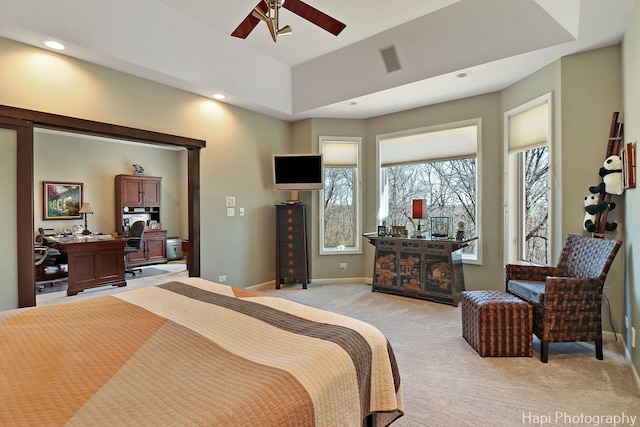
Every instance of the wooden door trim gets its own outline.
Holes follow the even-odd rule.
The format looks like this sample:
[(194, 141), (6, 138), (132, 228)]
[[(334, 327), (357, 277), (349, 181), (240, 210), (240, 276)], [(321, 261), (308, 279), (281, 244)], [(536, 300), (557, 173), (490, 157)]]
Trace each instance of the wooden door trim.
[(189, 243), (188, 269), (190, 277), (201, 277), (200, 251), (200, 150), (206, 147), (206, 141), (197, 139), (77, 118), (8, 106), (0, 105), (0, 126), (15, 128), (18, 132), (18, 151), (17, 156), (18, 178), (17, 188), (18, 200), (18, 258), (32, 261), (18, 264), (18, 281), (19, 307), (35, 306), (35, 294), (33, 260), (34, 194), (34, 160), (33, 133), (34, 127), (39, 127), (63, 131), (162, 146), (168, 145), (182, 147), (187, 150), (188, 172), (188, 221)]
[[(18, 263), (17, 267), (18, 289), (18, 307), (35, 306), (35, 289), (34, 282), (35, 278), (33, 241), (34, 223), (33, 219), (34, 205), (34, 189), (33, 182), (34, 178), (33, 153), (33, 125), (32, 121), (0, 116), (0, 127), (16, 130), (17, 136), (17, 151), (16, 160), (17, 164), (16, 189), (17, 198), (16, 209), (17, 218), (16, 231), (18, 238), (16, 247)], [(24, 284), (30, 284), (29, 288)]]

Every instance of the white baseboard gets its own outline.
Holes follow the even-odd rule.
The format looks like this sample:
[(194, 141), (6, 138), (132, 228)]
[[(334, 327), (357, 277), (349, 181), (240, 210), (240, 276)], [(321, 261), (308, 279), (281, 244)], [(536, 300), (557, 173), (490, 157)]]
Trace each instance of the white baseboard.
[(634, 381), (638, 395), (640, 395), (640, 378), (637, 370), (632, 362), (631, 355), (627, 347), (625, 342), (620, 334), (618, 334), (618, 337), (621, 341), (623, 345), (626, 364), (627, 364), (631, 371), (632, 377)]
[(371, 278), (361, 277), (353, 277), (349, 278), (339, 278), (317, 279), (313, 279), (311, 283), (324, 284), (349, 284), (360, 283), (369, 285), (373, 284)]
[[(339, 278), (317, 279), (311, 279), (310, 283), (317, 284), (346, 284), (361, 283), (371, 285), (373, 279), (365, 277), (353, 277), (351, 278)], [(254, 285), (246, 288), (249, 289), (258, 291), (265, 290), (270, 290), (275, 289), (275, 280), (270, 281)]]
[(632, 362), (630, 354), (622, 335), (619, 333), (615, 333), (607, 331), (603, 331), (603, 341), (613, 341), (617, 339), (622, 343), (624, 352), (625, 361), (627, 365), (631, 371), (632, 377), (634, 381), (637, 393), (640, 397), (640, 377), (635, 367)]
[(247, 287), (247, 289), (258, 291), (265, 290), (271, 290), (275, 288), (275, 280), (270, 281), (261, 283), (251, 286)]

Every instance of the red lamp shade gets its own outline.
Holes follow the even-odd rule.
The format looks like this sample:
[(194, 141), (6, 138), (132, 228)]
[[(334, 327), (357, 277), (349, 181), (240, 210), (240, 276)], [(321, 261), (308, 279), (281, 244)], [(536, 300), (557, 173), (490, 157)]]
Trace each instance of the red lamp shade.
[(427, 214), (427, 208), (426, 199), (414, 199), (412, 202), (412, 215), (413, 219), (422, 219), (426, 218)]

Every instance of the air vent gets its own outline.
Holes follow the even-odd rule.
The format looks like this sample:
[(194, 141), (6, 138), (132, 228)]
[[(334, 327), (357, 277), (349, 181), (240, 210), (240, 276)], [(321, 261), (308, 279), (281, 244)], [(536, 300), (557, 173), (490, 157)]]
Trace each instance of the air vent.
[(399, 62), (394, 44), (391, 46), (380, 50), (387, 72), (388, 73), (394, 72), (402, 69)]

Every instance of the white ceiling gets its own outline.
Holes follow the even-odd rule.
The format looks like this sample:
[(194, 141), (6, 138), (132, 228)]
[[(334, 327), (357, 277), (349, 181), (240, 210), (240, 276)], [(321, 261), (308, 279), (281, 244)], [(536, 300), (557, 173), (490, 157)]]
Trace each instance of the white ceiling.
[[(291, 25), (294, 33), (273, 42), (264, 23), (259, 23), (246, 40), (230, 37), (231, 33), (260, 0), (58, 0), (0, 0), (0, 36), (40, 47), (45, 39), (55, 39), (67, 45), (64, 54), (209, 97), (217, 91), (227, 96), (224, 102), (291, 121), (312, 117), (365, 118), (503, 89), (562, 56), (619, 43), (635, 0), (341, 0), (304, 0), (310, 5), (346, 24), (342, 34), (334, 36), (283, 8), (280, 13), (280, 26)], [(387, 73), (380, 50), (394, 45), (402, 70)], [(456, 77), (461, 71), (470, 74), (464, 78)]]

